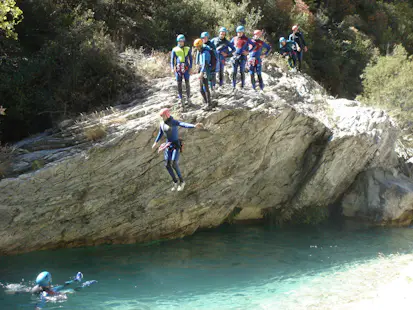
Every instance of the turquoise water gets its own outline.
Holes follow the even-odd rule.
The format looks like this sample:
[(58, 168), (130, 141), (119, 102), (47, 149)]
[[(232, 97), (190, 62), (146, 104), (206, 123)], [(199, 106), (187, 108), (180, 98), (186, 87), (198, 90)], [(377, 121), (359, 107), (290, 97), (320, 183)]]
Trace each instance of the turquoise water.
[[(212, 231), (201, 232), (184, 239), (148, 245), (106, 246), (38, 252), (10, 257), (0, 257), (0, 283), (11, 286), (21, 284), (21, 288), (30, 287), (39, 271), (48, 270), (53, 274), (53, 284), (60, 284), (81, 270), (85, 280), (98, 280), (98, 283), (79, 292), (68, 295), (67, 299), (48, 303), (45, 309), (234, 309), (314, 309), (330, 309), (332, 299), (344, 304), (354, 292), (362, 293), (364, 282), (356, 280), (361, 270), (373, 270), (382, 257), (391, 260), (393, 256), (388, 255), (399, 253), (398, 257), (412, 253), (413, 245), (413, 229), (368, 228), (350, 223), (342, 223), (315, 227), (287, 228), (283, 229), (260, 226), (237, 226), (225, 227)], [(33, 309), (37, 299), (27, 294), (9, 294), (5, 288), (0, 288), (0, 309)], [(318, 300), (321, 291), (326, 301)], [(389, 266), (394, 266), (393, 262), (389, 261)]]

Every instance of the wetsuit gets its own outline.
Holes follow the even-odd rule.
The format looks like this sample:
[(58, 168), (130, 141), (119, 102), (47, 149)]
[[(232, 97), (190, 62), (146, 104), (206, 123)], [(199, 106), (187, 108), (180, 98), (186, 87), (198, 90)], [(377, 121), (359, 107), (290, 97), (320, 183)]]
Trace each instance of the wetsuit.
[[(68, 288), (66, 287), (68, 286), (75, 282), (81, 282), (78, 280), (69, 280), (71, 281), (66, 281), (64, 285), (61, 285), (50, 288), (39, 286), (41, 285), (36, 285), (36, 286), (32, 288), (31, 293), (34, 294), (39, 294), (40, 296), (40, 302), (36, 304), (35, 310), (36, 309), (41, 309), (45, 304), (47, 300), (46, 297), (48, 297), (65, 294), (61, 290)], [(89, 286), (97, 282), (96, 280), (90, 280), (92, 281), (87, 281), (85, 282), (81, 285), (73, 289), (76, 291)]]
[(255, 47), (255, 43), (244, 35), (241, 37), (237, 37), (239, 36), (234, 37), (231, 41), (235, 48), (233, 59), (233, 79), (232, 83), (234, 88), (236, 87), (236, 79), (238, 67), (240, 68), (241, 78), (241, 87), (244, 88), (245, 82), (245, 68), (247, 57), (242, 53), (249, 50), (249, 45), (251, 48)]
[(298, 69), (301, 70), (301, 66), (304, 52), (304, 49), (307, 45), (304, 39), (304, 37), (302, 33), (300, 32), (293, 33), (289, 35), (289, 40), (297, 43), (301, 50), (300, 51), (296, 51), (297, 55), (298, 65)]
[[(226, 57), (231, 57), (233, 52), (235, 51), (235, 47), (234, 46), (230, 41), (225, 38), (222, 39), (218, 37), (212, 39), (212, 41), (216, 47), (217, 55), (218, 53), (217, 66), (217, 70), (216, 70), (219, 74), (219, 84), (221, 87), (224, 83), (224, 72), (226, 60)], [(227, 54), (227, 56), (224, 56), (223, 53)]]
[(208, 45), (204, 44), (201, 50), (197, 54), (197, 59), (196, 61), (199, 66), (199, 73), (203, 73), (203, 77), (200, 80), (200, 91), (205, 103), (209, 106), (213, 105), (212, 104), (208, 81), (212, 80), (211, 79), (211, 70), (212, 72), (211, 63), (211, 53), (214, 53)]
[(212, 90), (215, 87), (216, 83), (216, 71), (217, 73), (219, 69), (218, 64), (218, 55), (215, 44), (210, 40), (209, 40), (205, 43), (204, 44), (206, 45), (214, 52), (216, 60), (217, 60), (216, 67), (214, 68), (211, 67), (211, 71), (209, 77), (209, 85)]
[(295, 68), (296, 66), (297, 57), (296, 50), (296, 43), (293, 41), (287, 40), (285, 46), (282, 46), (282, 44), (280, 44), (280, 54), (283, 56), (288, 56), (288, 61), (290, 68)]
[(255, 43), (255, 47), (253, 47), (250, 51), (248, 63), (249, 65), (249, 72), (251, 77), (251, 81), (253, 89), (256, 89), (255, 73), (257, 73), (258, 78), (261, 91), (262, 89), (263, 91), (264, 85), (262, 77), (262, 62), (261, 57), (263, 49), (267, 49), (264, 55), (267, 56), (271, 49), (271, 46), (265, 42), (259, 39), (255, 40), (252, 41)]
[(192, 67), (192, 63), (193, 61), (191, 48), (186, 46), (182, 47), (178, 45), (172, 49), (171, 59), (170, 63), (171, 69), (175, 70), (175, 74), (178, 85), (178, 93), (179, 99), (182, 99), (182, 80), (184, 77), (185, 81), (187, 98), (188, 100), (190, 97), (190, 76), (189, 71)]
[(164, 152), (165, 166), (167, 170), (172, 178), (174, 183), (178, 182), (174, 172), (174, 169), (181, 183), (183, 182), (183, 180), (180, 169), (178, 164), (181, 145), (178, 134), (178, 127), (189, 128), (195, 128), (195, 125), (178, 121), (171, 116), (165, 121), (160, 124), (159, 132), (156, 138), (155, 142), (159, 142), (163, 135), (166, 135), (167, 142), (170, 142), (171, 144)]

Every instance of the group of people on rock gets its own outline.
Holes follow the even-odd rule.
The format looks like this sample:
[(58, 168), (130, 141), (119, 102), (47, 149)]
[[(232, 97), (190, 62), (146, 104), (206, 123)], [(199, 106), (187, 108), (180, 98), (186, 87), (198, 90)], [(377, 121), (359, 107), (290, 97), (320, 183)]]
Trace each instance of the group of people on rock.
[[(214, 94), (217, 87), (217, 75), (219, 80), (218, 88), (224, 84), (224, 71), (227, 59), (230, 59), (232, 64), (232, 83), (233, 91), (236, 91), (238, 69), (241, 76), (241, 90), (245, 85), (245, 72), (247, 67), (250, 74), (252, 89), (257, 90), (255, 77), (257, 76), (260, 90), (262, 92), (264, 88), (264, 83), (262, 77), (262, 59), (269, 54), (271, 50), (271, 46), (261, 39), (263, 34), (262, 30), (254, 30), (252, 39), (245, 36), (245, 26), (238, 26), (236, 29), (236, 36), (229, 40), (227, 38), (228, 30), (224, 27), (219, 28), (219, 35), (211, 40), (208, 32), (202, 32), (199, 38), (194, 41), (193, 46), (196, 51), (195, 62), (197, 66), (198, 76), (200, 84), (200, 91), (204, 101), (205, 105), (204, 109), (208, 111), (216, 107), (216, 103), (212, 101), (211, 92)], [(185, 104), (183, 98), (183, 81), (185, 81), (186, 93), (186, 106), (190, 107), (192, 103), (190, 99), (190, 82), (189, 84), (190, 73), (193, 66), (193, 57), (191, 47), (186, 45), (186, 40), (185, 35), (181, 34), (177, 36), (177, 45), (172, 50), (170, 66), (172, 71), (175, 75), (177, 81), (179, 102), (181, 108), (185, 110)], [(296, 65), (300, 71), (304, 52), (308, 51), (303, 35), (299, 30), (298, 25), (294, 25), (288, 40), (283, 37), (279, 38), (280, 48), (280, 54), (288, 58), (288, 62), (292, 71), (296, 71)]]
[[(220, 27), (218, 36), (211, 39), (208, 32), (202, 32), (200, 37), (194, 41), (193, 46), (196, 51), (195, 62), (198, 69), (198, 77), (200, 85), (200, 91), (205, 104), (205, 110), (212, 110), (217, 104), (212, 102), (211, 93), (215, 93), (218, 76), (220, 86), (224, 85), (224, 71), (227, 59), (231, 57), (232, 69), (232, 89), (236, 91), (238, 69), (241, 76), (241, 90), (245, 85), (245, 71), (247, 66), (250, 74), (252, 88), (256, 91), (256, 83), (255, 76), (257, 76), (261, 93), (265, 87), (262, 77), (262, 58), (268, 55), (272, 47), (261, 39), (263, 32), (255, 29), (252, 40), (246, 36), (244, 26), (237, 26), (236, 31), (237, 35), (230, 40), (227, 39), (228, 30), (224, 27)], [(172, 191), (183, 191), (185, 184), (178, 163), (179, 155), (182, 150), (182, 141), (178, 136), (178, 127), (191, 128), (203, 128), (203, 125), (199, 123), (195, 125), (178, 121), (173, 118), (169, 109), (165, 108), (160, 111), (161, 121), (158, 134), (152, 148), (156, 148), (162, 136), (166, 135), (166, 142), (159, 146), (158, 152), (164, 151), (165, 166), (173, 181)], [(170, 65), (178, 84), (179, 105), (184, 109), (183, 94), (183, 80), (186, 87), (187, 106), (191, 106), (190, 95), (190, 72), (193, 66), (193, 59), (191, 47), (185, 45), (185, 36), (181, 34), (177, 36), (177, 45), (172, 50)], [(281, 55), (288, 58), (288, 62), (292, 71), (300, 70), (304, 52), (307, 52), (307, 46), (303, 35), (299, 30), (298, 25), (294, 25), (288, 40), (283, 37), (279, 39)]]

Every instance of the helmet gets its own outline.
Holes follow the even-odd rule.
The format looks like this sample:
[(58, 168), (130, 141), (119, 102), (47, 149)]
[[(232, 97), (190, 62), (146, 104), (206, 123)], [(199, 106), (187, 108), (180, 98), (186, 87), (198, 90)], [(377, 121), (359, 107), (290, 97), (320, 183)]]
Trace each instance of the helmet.
[(238, 26), (236, 29), (237, 34), (239, 32), (245, 32), (245, 27), (243, 26)]
[(284, 42), (287, 40), (283, 37), (280, 37), (279, 42), (280, 43)]
[(200, 39), (196, 39), (194, 42), (193, 46), (195, 47), (199, 47), (203, 45), (203, 41)]
[(292, 28), (293, 31), (298, 30), (298, 25), (294, 25)]
[(253, 36), (258, 36), (258, 37), (262, 36), (262, 31), (260, 30), (254, 30), (253, 34), (255, 35)]
[(166, 116), (168, 118), (171, 116), (170, 111), (168, 108), (163, 108), (160, 112), (160, 116)]
[(52, 281), (52, 277), (50, 273), (46, 271), (43, 271), (38, 275), (36, 279), (36, 283), (41, 286), (49, 286)]
[(225, 27), (221, 27), (219, 30), (219, 32), (226, 32), (227, 33), (228, 32), (226, 28)]
[(207, 32), (202, 32), (201, 35), (201, 39), (206, 38), (204, 37), (209, 37), (209, 33)]
[(181, 35), (178, 35), (176, 41), (178, 42), (182, 40), (185, 41), (185, 36), (183, 34), (179, 34)]

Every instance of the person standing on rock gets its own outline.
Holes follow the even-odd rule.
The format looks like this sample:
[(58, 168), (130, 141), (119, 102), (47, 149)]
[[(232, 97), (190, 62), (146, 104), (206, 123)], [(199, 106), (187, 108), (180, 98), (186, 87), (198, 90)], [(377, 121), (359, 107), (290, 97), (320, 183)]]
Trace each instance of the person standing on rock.
[(209, 82), (211, 78), (212, 67), (216, 67), (215, 66), (212, 60), (213, 56), (214, 58), (214, 53), (209, 46), (203, 43), (202, 39), (196, 39), (194, 42), (194, 46), (198, 53), (197, 56), (197, 63), (199, 66), (199, 73), (198, 77), (200, 82), (200, 91), (206, 105), (204, 109), (208, 111), (212, 109), (214, 106), (212, 102), (209, 87)]
[(235, 92), (236, 86), (236, 82), (237, 74), (238, 66), (241, 74), (241, 89), (243, 89), (245, 85), (245, 69), (247, 58), (248, 53), (249, 55), (249, 46), (254, 49), (255, 43), (250, 39), (245, 36), (245, 30), (244, 26), (238, 26), (236, 29), (237, 35), (231, 40), (231, 44), (233, 44), (235, 48), (233, 59), (233, 74), (232, 79), (233, 89)]
[(297, 50), (298, 70), (301, 70), (302, 63), (304, 51), (305, 52), (309, 51), (303, 35), (299, 30), (299, 29), (298, 25), (294, 25), (292, 28), (292, 32), (289, 37), (289, 41), (293, 41), (300, 47)]
[[(160, 115), (163, 120), (160, 125), (159, 131), (152, 148), (153, 150), (156, 146), (164, 134), (167, 141), (159, 147), (158, 152), (164, 151), (165, 166), (173, 181), (173, 186), (171, 191), (182, 191), (185, 186), (185, 182), (183, 178), (178, 164), (179, 158), (180, 153), (182, 149), (182, 141), (179, 137), (178, 132), (178, 127), (189, 128), (203, 128), (203, 124), (199, 123), (195, 125), (178, 121), (173, 118), (170, 113), (170, 109), (165, 108), (160, 111)], [(179, 186), (178, 183), (178, 178), (179, 180)], [(175, 176), (175, 171), (177, 176)]]
[(211, 71), (209, 83), (210, 88), (213, 93), (215, 91), (216, 79), (216, 73), (218, 70), (218, 55), (217, 53), (215, 44), (210, 40), (209, 41), (210, 36), (208, 32), (202, 32), (201, 34), (201, 38), (204, 44), (208, 46), (213, 52), (216, 59), (216, 65), (215, 67), (211, 67)]
[(297, 45), (298, 44), (293, 41), (287, 40), (283, 37), (282, 36), (279, 40), (280, 46), (280, 54), (283, 56), (288, 58), (288, 63), (292, 72), (296, 72), (296, 67), (297, 57), (296, 55)]
[(184, 107), (182, 92), (182, 82), (183, 78), (185, 81), (187, 100), (187, 105), (189, 106), (191, 105), (190, 96), (190, 69), (191, 71), (193, 61), (192, 56), (191, 47), (185, 46), (185, 36), (181, 34), (177, 36), (177, 45), (172, 49), (171, 60), (170, 64), (172, 72), (175, 73), (176, 80), (178, 85), (178, 93), (179, 101), (181, 108), (185, 108)]
[(235, 48), (231, 42), (226, 38), (226, 36), (228, 32), (226, 28), (225, 27), (221, 27), (219, 31), (219, 36), (212, 39), (212, 43), (216, 46), (216, 50), (218, 55), (217, 67), (217, 71), (219, 75), (219, 86), (223, 86), (224, 82), (224, 71), (227, 57), (230, 57), (235, 50)]
[[(263, 91), (264, 87), (262, 76), (262, 58), (268, 55), (271, 49), (271, 46), (259, 38), (263, 35), (261, 30), (255, 30), (254, 33), (253, 41), (255, 45), (250, 52), (248, 61), (249, 71), (251, 77), (251, 81), (253, 89), (256, 90), (255, 74), (257, 74), (261, 91)], [(267, 50), (262, 54), (263, 49)]]

